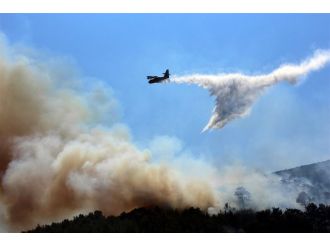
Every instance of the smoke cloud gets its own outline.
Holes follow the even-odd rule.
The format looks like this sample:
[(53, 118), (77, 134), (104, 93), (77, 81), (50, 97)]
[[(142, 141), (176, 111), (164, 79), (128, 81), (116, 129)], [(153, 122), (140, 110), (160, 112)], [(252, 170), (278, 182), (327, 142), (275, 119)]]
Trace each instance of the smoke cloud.
[(1, 219), (5, 221), (10, 230), (20, 230), (32, 228), (38, 224), (50, 223), (73, 215), (98, 209), (111, 216), (138, 207), (156, 205), (181, 209), (192, 206), (199, 207), (205, 210), (216, 203), (216, 197), (213, 189), (208, 182), (192, 176), (188, 176), (166, 164), (174, 159), (160, 162), (153, 161), (150, 151), (138, 148), (131, 139), (129, 131), (126, 125), (109, 123), (108, 118), (104, 119), (109, 126), (102, 124), (104, 114), (116, 118), (116, 104), (107, 85), (100, 82), (86, 93), (86, 87), (82, 79), (66, 76), (62, 69), (48, 65), (53, 62), (40, 60), (32, 55), (28, 56), (18, 52), (3, 40), (0, 43), (0, 180)]
[(226, 124), (235, 119), (248, 115), (254, 102), (257, 100), (265, 89), (280, 82), (288, 82), (295, 85), (300, 79), (312, 72), (320, 69), (330, 62), (330, 50), (318, 50), (309, 58), (296, 65), (294, 64), (285, 64), (274, 70), (270, 74), (254, 75), (246, 75), (238, 73), (211, 75), (206, 75), (196, 74), (184, 76), (175, 76), (170, 80), (177, 83), (188, 83), (195, 84), (209, 90), (210, 94), (214, 96), (216, 101), (211, 118), (203, 130), (204, 131), (216, 128), (223, 128)]

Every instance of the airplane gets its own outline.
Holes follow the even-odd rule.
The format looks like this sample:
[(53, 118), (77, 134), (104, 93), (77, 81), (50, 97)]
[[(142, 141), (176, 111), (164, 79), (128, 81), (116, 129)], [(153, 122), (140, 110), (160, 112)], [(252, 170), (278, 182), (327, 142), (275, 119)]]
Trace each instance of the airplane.
[(165, 80), (169, 79), (170, 73), (169, 75), (169, 70), (167, 69), (163, 75), (162, 77), (156, 76), (147, 76), (148, 81), (149, 79), (148, 83), (150, 84), (155, 83), (160, 83), (164, 81)]

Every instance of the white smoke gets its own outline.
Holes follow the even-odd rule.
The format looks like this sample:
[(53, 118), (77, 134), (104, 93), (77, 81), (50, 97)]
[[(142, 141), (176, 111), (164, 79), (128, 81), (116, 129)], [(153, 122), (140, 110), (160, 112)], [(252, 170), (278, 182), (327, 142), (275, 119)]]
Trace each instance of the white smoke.
[(268, 74), (256, 75), (251, 76), (238, 73), (211, 75), (196, 74), (184, 76), (175, 76), (170, 80), (177, 83), (187, 83), (196, 84), (209, 90), (210, 94), (215, 96), (216, 103), (211, 117), (208, 123), (203, 130), (204, 131), (214, 128), (221, 128), (234, 119), (243, 117), (249, 114), (250, 111), (253, 104), (265, 89), (277, 83), (286, 81), (295, 84), (302, 78), (306, 76), (311, 72), (323, 68), (326, 64), (330, 62), (330, 50), (318, 50), (313, 55), (313, 56), (296, 65), (294, 64), (284, 64), (279, 67)]
[(233, 207), (239, 208), (240, 206), (235, 195), (236, 188), (243, 187), (251, 194), (250, 201), (248, 207), (259, 210), (273, 207), (288, 208), (296, 208), (300, 206), (295, 201), (299, 190), (293, 186), (289, 187), (290, 186), (284, 187), (278, 176), (271, 174), (266, 174), (260, 171), (245, 167), (238, 164), (227, 166), (218, 171), (216, 188), (218, 188), (221, 208), (223, 208), (223, 202), (229, 202)]

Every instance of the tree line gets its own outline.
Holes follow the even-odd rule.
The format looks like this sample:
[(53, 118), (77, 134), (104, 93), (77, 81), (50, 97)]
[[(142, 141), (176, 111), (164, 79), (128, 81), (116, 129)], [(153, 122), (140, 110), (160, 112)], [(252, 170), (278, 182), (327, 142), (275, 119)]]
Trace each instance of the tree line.
[(155, 207), (141, 208), (135, 209), (128, 213), (123, 213), (118, 216), (104, 216), (101, 211), (96, 211), (87, 215), (79, 215), (70, 220), (66, 219), (59, 223), (53, 223), (49, 225), (37, 226), (34, 230), (28, 231), (37, 233), (48, 232), (73, 232), (86, 233), (90, 232), (97, 233), (151, 233), (155, 232), (160, 233), (174, 233), (178, 232), (183, 233), (190, 232), (197, 233), (201, 232), (212, 233), (218, 232), (222, 233), (229, 232), (249, 232), (253, 233), (258, 232), (280, 233), (293, 232), (330, 232), (330, 205), (319, 204), (318, 206), (312, 203), (305, 207), (305, 210), (291, 209), (282, 210), (277, 208), (255, 211), (250, 209), (234, 210), (226, 209), (215, 215), (211, 215), (197, 208), (190, 208), (183, 210)]

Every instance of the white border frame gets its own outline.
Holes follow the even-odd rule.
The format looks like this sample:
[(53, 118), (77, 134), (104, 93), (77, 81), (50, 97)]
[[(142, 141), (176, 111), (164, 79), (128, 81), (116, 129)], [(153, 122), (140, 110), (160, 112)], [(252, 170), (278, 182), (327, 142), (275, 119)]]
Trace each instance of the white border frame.
[(144, 13), (325, 13), (330, 12), (330, 3), (326, 0), (237, 0), (151, 0), (0, 0), (0, 12), (5, 13), (35, 13), (39, 12), (56, 13)]

